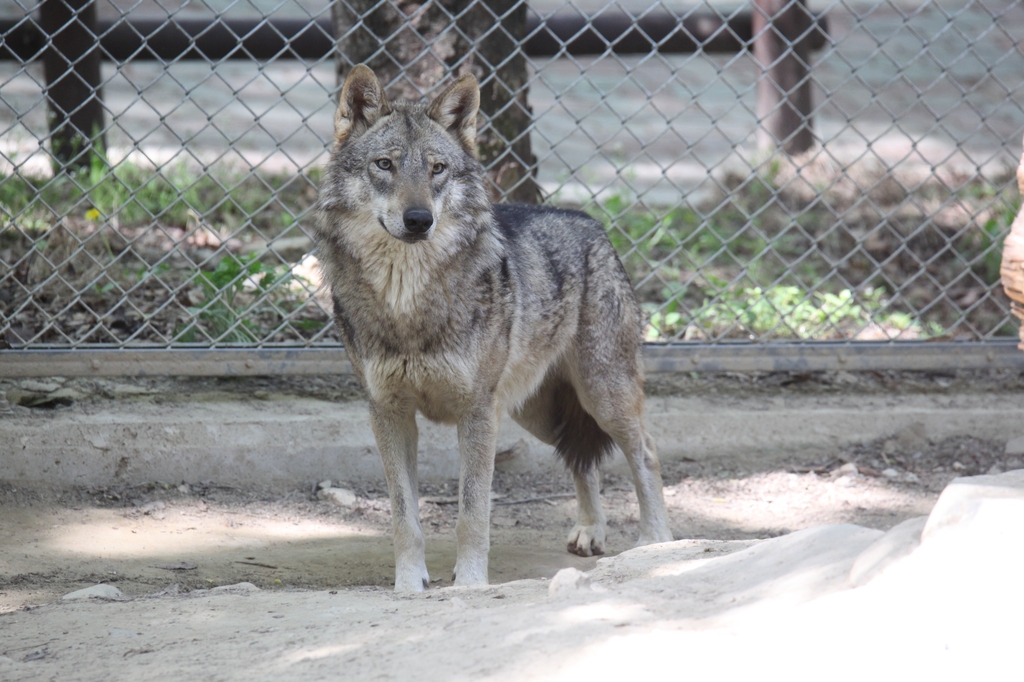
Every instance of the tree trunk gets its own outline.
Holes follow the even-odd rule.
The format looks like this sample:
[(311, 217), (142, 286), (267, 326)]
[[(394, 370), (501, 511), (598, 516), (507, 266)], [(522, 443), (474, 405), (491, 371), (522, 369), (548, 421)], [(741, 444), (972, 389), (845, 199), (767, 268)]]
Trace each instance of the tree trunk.
[(794, 155), (806, 151), (813, 145), (811, 88), (810, 83), (810, 41), (806, 35), (815, 22), (807, 8), (805, 0), (754, 0), (755, 8), (752, 15), (753, 53), (763, 72), (757, 83), (757, 114), (761, 124), (758, 137), (760, 146), (770, 148), (781, 147), (787, 154)]
[(101, 53), (96, 27), (96, 3), (91, 0), (44, 0), (40, 12), (40, 26), (50, 41), (43, 53), (44, 70), (49, 111), (48, 118), (52, 154), (57, 168), (67, 170), (89, 167), (94, 155), (104, 153), (104, 112), (100, 87), (100, 65)]
[(386, 88), (389, 98), (419, 99), (448, 77), (472, 72), (481, 83), (481, 111), (483, 124), (478, 134), (478, 155), (488, 172), (492, 199), (534, 203), (540, 200), (529, 133), (532, 114), (527, 101), (527, 65), (520, 45), (525, 35), (527, 5), (525, 0), (436, 0), (426, 3), (404, 0), (340, 0), (332, 3), (332, 17), (337, 44), (336, 68), (339, 85), (353, 65), (363, 62), (372, 68)]

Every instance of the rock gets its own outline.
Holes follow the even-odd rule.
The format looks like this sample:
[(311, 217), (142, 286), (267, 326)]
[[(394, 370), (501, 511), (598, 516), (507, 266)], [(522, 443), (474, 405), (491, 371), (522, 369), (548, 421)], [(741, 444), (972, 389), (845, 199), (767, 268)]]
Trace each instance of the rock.
[(137, 638), (141, 635), (135, 631), (117, 628), (113, 628), (109, 630), (109, 635), (111, 638), (130, 639)]
[(859, 473), (858, 467), (855, 463), (851, 462), (847, 462), (836, 470), (841, 474), (851, 474), (855, 475)]
[(359, 499), (357, 495), (352, 491), (348, 489), (331, 487), (322, 489), (317, 492), (318, 499), (332, 502), (337, 506), (345, 508), (350, 508), (358, 505)]
[(952, 465), (952, 469), (955, 471), (963, 471), (967, 468), (966, 467), (965, 465), (958, 461), (954, 461)]
[(164, 510), (166, 506), (164, 502), (158, 500), (156, 501), (152, 501), (141, 505), (140, 510), (143, 514), (152, 515), (156, 512)]
[(921, 479), (917, 475), (912, 472), (906, 472), (902, 475), (901, 479), (904, 483), (915, 484), (921, 483)]
[(318, 483), (316, 487), (317, 490), (330, 489), (333, 485), (333, 481), (329, 480), (324, 480)]
[(1000, 474), (1004, 472), (1003, 468), (997, 463), (995, 463), (987, 470), (986, 475), (996, 475)]
[(183, 495), (187, 495), (190, 493), (190, 489), (187, 484), (183, 483), (177, 487), (177, 491)]
[[(849, 588), (850, 569), (859, 555), (885, 534), (881, 531), (847, 524), (836, 524), (806, 529), (755, 543), (748, 547), (720, 556), (703, 552), (704, 560), (691, 561), (667, 560), (675, 548), (686, 542), (667, 543), (629, 550), (592, 572), (592, 578), (606, 584), (615, 584), (616, 595), (640, 599), (642, 595), (659, 594), (670, 595), (671, 609), (681, 617), (707, 619), (705, 623), (749, 622), (756, 614), (778, 614), (779, 609), (797, 605)], [(656, 565), (652, 562), (646, 576), (623, 583), (612, 568), (642, 550), (649, 559), (660, 558)]]
[(944, 489), (932, 510), (922, 534), (922, 542), (926, 542), (935, 535), (972, 517), (976, 514), (979, 503), (986, 499), (1004, 499), (1024, 501), (1024, 471), (1018, 470), (995, 475), (988, 475), (956, 478)]
[(1005, 454), (1009, 456), (1016, 455), (1024, 455), (1024, 435), (1008, 440), (1005, 447)]
[(29, 379), (20, 382), (20, 387), (24, 390), (36, 393), (51, 393), (58, 390), (61, 386), (60, 384)]
[(194, 570), (198, 568), (196, 563), (184, 561), (167, 563), (153, 565), (154, 568), (171, 571), (185, 571)]
[(850, 582), (853, 587), (859, 587), (866, 584), (879, 575), (889, 566), (911, 553), (920, 545), (922, 532), (928, 519), (925, 515), (904, 521), (891, 529), (859, 554), (850, 570)]
[(916, 423), (899, 432), (894, 438), (898, 453), (911, 453), (925, 449), (929, 444), (928, 440), (925, 435), (925, 426), (921, 423)]
[(75, 601), (92, 599), (111, 600), (118, 600), (123, 598), (123, 594), (119, 589), (112, 585), (106, 584), (99, 584), (91, 587), (82, 589), (65, 595), (61, 597), (61, 601)]
[(898, 479), (900, 477), (900, 473), (896, 469), (892, 468), (887, 468), (881, 472), (881, 475), (886, 478), (892, 480)]
[(585, 573), (575, 568), (570, 567), (559, 570), (552, 579), (549, 584), (548, 591), (549, 597), (563, 596), (576, 593), (583, 591), (590, 591), (591, 587), (590, 577)]
[(508, 471), (515, 468), (517, 464), (521, 463), (529, 452), (529, 445), (524, 439), (520, 439), (509, 448), (497, 452), (495, 458), (495, 468), (500, 471)]
[(220, 586), (212, 588), (208, 591), (212, 594), (249, 594), (259, 592), (260, 588), (249, 582), (241, 582), (236, 584)]
[(857, 482), (855, 476), (849, 475), (843, 475), (838, 478), (834, 481), (835, 485), (839, 487), (854, 487)]

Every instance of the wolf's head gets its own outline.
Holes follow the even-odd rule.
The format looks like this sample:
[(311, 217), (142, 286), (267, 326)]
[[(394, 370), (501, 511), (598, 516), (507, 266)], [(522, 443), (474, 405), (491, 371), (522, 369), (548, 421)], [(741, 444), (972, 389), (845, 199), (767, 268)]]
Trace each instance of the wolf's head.
[(388, 247), (378, 241), (385, 237), (411, 245), (423, 241), (437, 242), (433, 246), (448, 250), (472, 236), (466, 232), (474, 214), (489, 210), (480, 163), (475, 159), (476, 117), (480, 100), (478, 81), (470, 74), (457, 79), (430, 103), (388, 102), (382, 86), (370, 68), (360, 64), (352, 69), (344, 84), (335, 118), (335, 145), (321, 191), (320, 208), (343, 215), (336, 228), (350, 233), (339, 237), (362, 248)]

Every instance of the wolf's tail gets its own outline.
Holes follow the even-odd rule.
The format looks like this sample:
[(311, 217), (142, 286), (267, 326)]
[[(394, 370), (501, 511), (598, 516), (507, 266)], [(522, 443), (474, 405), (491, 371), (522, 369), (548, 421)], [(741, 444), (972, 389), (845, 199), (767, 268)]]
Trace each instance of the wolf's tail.
[(574, 388), (570, 383), (566, 382), (559, 385), (554, 392), (554, 443), (556, 451), (568, 468), (575, 474), (585, 474), (613, 452), (614, 442), (609, 434), (601, 428), (591, 414), (584, 409)]

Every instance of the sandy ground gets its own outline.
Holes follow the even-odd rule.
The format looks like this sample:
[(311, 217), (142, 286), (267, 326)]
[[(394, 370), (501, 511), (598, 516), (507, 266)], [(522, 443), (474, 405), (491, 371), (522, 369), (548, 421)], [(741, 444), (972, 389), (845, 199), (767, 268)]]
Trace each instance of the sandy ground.
[[(312, 490), (254, 490), (204, 483), (82, 489), (23, 489), (6, 484), (0, 490), (0, 614), (51, 602), (71, 591), (103, 581), (134, 597), (168, 589), (182, 593), (245, 581), (267, 590), (389, 587), (393, 580), (389, 506), (383, 488), (357, 487), (358, 502), (348, 509), (315, 498)], [(837, 453), (827, 461), (795, 461), (782, 470), (738, 471), (727, 463), (670, 462), (664, 472), (671, 526), (677, 539), (743, 540), (773, 537), (820, 524), (847, 523), (885, 530), (910, 517), (926, 514), (943, 486), (954, 476), (1007, 467), (1000, 443), (963, 438), (925, 445), (911, 454), (896, 454), (897, 445), (888, 440)], [(568, 555), (563, 542), (576, 514), (570, 479), (497, 472), (492, 520), (491, 583), (552, 577), (562, 567), (592, 570), (597, 559)], [(421, 517), (427, 537), (427, 564), (435, 586), (449, 586), (455, 553), (455, 481), (422, 487)], [(628, 478), (605, 474), (603, 495), (609, 519), (608, 552), (612, 556), (631, 547), (638, 531), (636, 500)]]
[[(454, 557), (454, 481), (424, 487), (422, 509), (433, 588), (422, 595), (400, 596), (390, 591), (393, 564), (387, 500), (381, 488), (356, 487), (356, 504), (344, 508), (316, 498), (313, 490), (243, 490), (209, 482), (78, 489), (27, 489), (4, 484), (0, 494), (0, 680), (327, 679), (573, 679), (611, 676), (604, 661), (618, 646), (628, 662), (635, 644), (665, 654), (659, 638), (680, 630), (701, 631), (737, 609), (708, 582), (700, 593), (659, 581), (677, 569), (759, 545), (760, 538), (797, 538), (796, 530), (826, 528), (844, 576), (855, 554), (898, 523), (929, 513), (940, 491), (954, 477), (1016, 467), (1017, 459), (1003, 454), (1005, 444), (964, 437), (931, 444), (905, 436), (837, 452), (823, 461), (796, 461), (766, 470), (742, 470), (726, 461), (666, 463), (665, 492), (676, 542), (635, 570), (636, 549), (609, 560), (568, 555), (563, 546), (575, 512), (568, 479), (498, 472), (493, 515), (490, 588), (456, 588), (449, 586)], [(630, 549), (637, 531), (636, 499), (627, 479), (605, 474), (604, 497), (609, 518), (608, 556)], [(550, 578), (565, 566), (592, 572), (605, 592), (582, 591), (563, 602), (549, 596)], [(749, 637), (751, 609), (766, 598), (767, 578), (735, 593), (752, 595), (743, 610), (748, 635), (714, 630), (713, 645), (725, 656), (735, 637)], [(124, 595), (113, 601), (62, 602), (60, 596), (100, 583), (116, 586)], [(718, 665), (699, 655), (702, 641), (687, 639), (697, 671)], [(834, 590), (836, 571), (814, 585), (815, 596)], [(784, 602), (799, 604), (804, 592), (781, 585)]]

